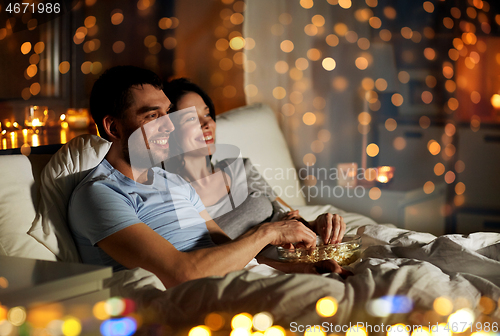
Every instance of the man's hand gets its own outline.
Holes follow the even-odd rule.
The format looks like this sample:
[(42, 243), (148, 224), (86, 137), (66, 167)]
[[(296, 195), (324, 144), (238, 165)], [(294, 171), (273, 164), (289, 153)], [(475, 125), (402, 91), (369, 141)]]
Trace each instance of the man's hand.
[(283, 220), (298, 219), (300, 217), (299, 212), (299, 210), (295, 210), (287, 212), (286, 212), (282, 219)]
[(327, 260), (321, 261), (314, 263), (287, 263), (274, 260), (261, 256), (257, 256), (258, 262), (265, 264), (282, 271), (286, 273), (303, 273), (314, 274), (335, 273), (339, 274), (343, 279), (353, 274), (351, 272), (344, 269), (334, 260)]
[(353, 274), (349, 271), (342, 268), (336, 261), (332, 259), (333, 260), (325, 260), (314, 263), (301, 263), (295, 264), (298, 272), (297, 273), (323, 274), (328, 273), (335, 273), (339, 274), (343, 279)]
[(336, 214), (325, 213), (317, 217), (317, 219), (311, 223), (313, 227), (320, 236), (325, 244), (333, 244), (341, 242), (346, 230), (346, 225), (343, 219), (340, 215)]
[(281, 246), (292, 243), (299, 243), (307, 248), (312, 248), (316, 247), (316, 235), (313, 231), (303, 224), (296, 220), (287, 220), (262, 224), (259, 229), (265, 230), (266, 234), (271, 238), (270, 244), (273, 245)]

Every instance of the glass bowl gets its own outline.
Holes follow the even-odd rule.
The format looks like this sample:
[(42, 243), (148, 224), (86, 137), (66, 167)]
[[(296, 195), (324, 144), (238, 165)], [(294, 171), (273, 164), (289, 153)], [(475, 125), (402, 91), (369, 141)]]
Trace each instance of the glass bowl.
[(357, 260), (360, 255), (361, 241), (361, 237), (357, 235), (346, 235), (341, 243), (324, 245), (318, 236), (317, 247), (309, 249), (305, 248), (296, 248), (286, 249), (282, 247), (277, 247), (278, 259), (285, 262), (293, 262), (312, 263), (324, 260), (329, 260), (333, 259), (341, 266), (349, 265)]

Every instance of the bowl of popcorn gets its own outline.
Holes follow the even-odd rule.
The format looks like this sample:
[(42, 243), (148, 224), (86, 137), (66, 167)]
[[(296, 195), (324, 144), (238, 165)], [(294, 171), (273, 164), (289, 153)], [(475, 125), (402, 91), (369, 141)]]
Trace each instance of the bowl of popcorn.
[(277, 247), (279, 261), (292, 262), (313, 263), (324, 260), (334, 260), (341, 266), (349, 265), (359, 259), (361, 244), (361, 237), (357, 235), (345, 235), (341, 243), (335, 244), (324, 244), (319, 236), (317, 242), (317, 246), (314, 248), (309, 248), (293, 247), (289, 249), (281, 247)]

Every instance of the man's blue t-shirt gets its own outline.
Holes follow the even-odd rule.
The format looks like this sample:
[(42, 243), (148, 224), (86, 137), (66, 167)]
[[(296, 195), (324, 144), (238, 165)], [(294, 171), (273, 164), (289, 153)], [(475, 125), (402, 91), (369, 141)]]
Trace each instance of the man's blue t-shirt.
[(148, 173), (148, 180), (147, 184), (138, 183), (128, 178), (112, 167), (108, 160), (103, 160), (75, 189), (70, 200), (68, 211), (69, 226), (83, 262), (88, 263), (109, 266), (113, 266), (114, 270), (125, 269), (122, 265), (115, 261), (96, 245), (101, 240), (133, 224), (144, 223), (167, 240), (179, 251), (188, 251), (215, 246), (210, 237), (205, 221), (199, 214), (205, 208), (194, 188), (179, 176), (158, 168), (152, 168)]

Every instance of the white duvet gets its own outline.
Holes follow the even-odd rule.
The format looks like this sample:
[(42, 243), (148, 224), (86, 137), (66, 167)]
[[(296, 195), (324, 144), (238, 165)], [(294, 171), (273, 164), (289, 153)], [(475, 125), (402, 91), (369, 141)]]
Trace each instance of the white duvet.
[[(500, 320), (500, 313), (497, 306), (493, 312), (485, 311), (479, 303), (480, 297), (487, 297), (498, 303), (500, 298), (500, 233), (476, 233), (469, 235), (446, 235), (438, 237), (425, 233), (420, 233), (397, 228), (391, 225), (379, 225), (361, 215), (342, 213), (348, 224), (348, 233), (357, 233), (362, 236), (363, 252), (360, 260), (348, 267), (354, 274), (343, 281), (336, 273), (325, 276), (301, 274), (283, 274), (258, 266), (251, 269), (230, 273), (224, 277), (212, 277), (190, 281), (163, 292), (156, 279), (144, 271), (115, 274), (114, 282), (122, 285), (113, 287), (114, 293), (132, 297), (145, 309), (152, 320), (172, 327), (201, 325), (207, 313), (218, 311), (232, 314), (247, 312), (253, 314), (263, 311), (271, 312), (276, 323), (294, 332), (307, 325), (344, 326), (361, 322), (375, 326), (398, 323), (427, 326), (446, 321), (446, 316), (439, 316), (433, 310), (434, 299), (445, 296), (454, 304), (453, 311), (463, 308), (470, 308), (477, 321)], [(401, 313), (383, 314), (384, 309), (376, 304), (382, 296), (404, 296), (407, 307)], [(332, 318), (321, 318), (315, 311), (316, 300), (326, 296), (334, 297), (338, 303), (338, 311)]]

